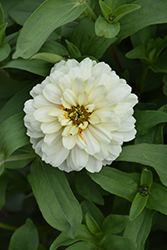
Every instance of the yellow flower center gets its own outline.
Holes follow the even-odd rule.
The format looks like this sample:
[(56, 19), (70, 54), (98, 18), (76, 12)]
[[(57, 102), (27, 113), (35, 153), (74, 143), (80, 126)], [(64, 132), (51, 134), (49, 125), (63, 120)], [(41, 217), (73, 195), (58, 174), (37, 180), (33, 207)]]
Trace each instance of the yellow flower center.
[(68, 117), (72, 120), (73, 124), (74, 125), (79, 126), (80, 124), (85, 122), (86, 120), (89, 123), (88, 119), (92, 112), (88, 112), (85, 108), (86, 107), (82, 106), (76, 105), (78, 106), (73, 106), (69, 109), (65, 109), (68, 113)]

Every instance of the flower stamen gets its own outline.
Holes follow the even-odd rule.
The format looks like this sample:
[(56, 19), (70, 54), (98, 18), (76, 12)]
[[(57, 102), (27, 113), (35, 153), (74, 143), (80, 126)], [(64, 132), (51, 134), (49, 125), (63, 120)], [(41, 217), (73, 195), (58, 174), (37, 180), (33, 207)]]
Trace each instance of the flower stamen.
[(85, 108), (86, 107), (82, 106), (76, 105), (78, 106), (72, 106), (69, 110), (67, 107), (65, 110), (68, 114), (67, 113), (68, 118), (70, 118), (73, 124), (73, 125), (78, 126), (82, 123), (82, 125), (85, 121), (89, 123), (88, 119), (92, 112), (88, 112)]

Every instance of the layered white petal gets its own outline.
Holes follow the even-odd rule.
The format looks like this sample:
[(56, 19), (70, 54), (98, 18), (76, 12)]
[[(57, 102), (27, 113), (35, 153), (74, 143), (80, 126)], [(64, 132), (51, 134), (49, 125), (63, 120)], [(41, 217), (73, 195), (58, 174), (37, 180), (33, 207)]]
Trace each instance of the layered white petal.
[(49, 76), (40, 84), (37, 84), (30, 92), (33, 98), (25, 102), (24, 110), (25, 114), (24, 123), (27, 128), (27, 134), (30, 138), (30, 141), (37, 154), (41, 156), (42, 160), (61, 170), (68, 172), (73, 171), (79, 171), (85, 168), (92, 173), (101, 171), (102, 165), (110, 164), (118, 157), (122, 149), (121, 146), (125, 140), (126, 143), (134, 138), (136, 133), (135, 126), (135, 120), (133, 117), (133, 107), (138, 101), (137, 96), (131, 93), (131, 88), (124, 79), (120, 79), (112, 69), (108, 65), (103, 62), (99, 63), (88, 58), (86, 58), (80, 63), (73, 59), (72, 60), (62, 61), (54, 65)]

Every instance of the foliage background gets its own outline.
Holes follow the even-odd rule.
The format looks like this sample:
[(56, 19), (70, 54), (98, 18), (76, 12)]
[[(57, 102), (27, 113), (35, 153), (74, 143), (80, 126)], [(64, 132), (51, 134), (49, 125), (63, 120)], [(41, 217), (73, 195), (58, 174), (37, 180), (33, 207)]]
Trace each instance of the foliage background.
[[(1, 0), (0, 11), (0, 155), (0, 242), (1, 250), (47, 250), (64, 249), (79, 250), (167, 250), (167, 148), (166, 144), (167, 100), (167, 4), (166, 0), (126, 0), (98, 0), (35, 0)], [(112, 67), (120, 77), (125, 78), (139, 98), (139, 103), (135, 108), (135, 112), (137, 135), (134, 141), (124, 144), (122, 153), (112, 165), (104, 167), (100, 173), (91, 174), (84, 170), (67, 174), (46, 164), (40, 160), (31, 147), (23, 122), (23, 106), (25, 101), (30, 98), (29, 93), (32, 87), (43, 80), (48, 74), (53, 64), (63, 59), (74, 58), (79, 61), (88, 56), (98, 61), (104, 61)]]

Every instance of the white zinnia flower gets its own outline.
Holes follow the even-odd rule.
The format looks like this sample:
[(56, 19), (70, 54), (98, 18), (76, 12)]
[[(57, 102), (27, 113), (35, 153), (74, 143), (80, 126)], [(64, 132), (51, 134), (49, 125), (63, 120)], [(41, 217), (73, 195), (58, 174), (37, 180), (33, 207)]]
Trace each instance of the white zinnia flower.
[(50, 74), (41, 84), (37, 84), (30, 92), (33, 99), (26, 101), (24, 110), (26, 114), (24, 118), (24, 122), (27, 129), (27, 133), (34, 148), (36, 153), (42, 157), (42, 160), (51, 165), (67, 172), (74, 171), (79, 171), (84, 168), (91, 172), (99, 172), (103, 165), (110, 164), (118, 157), (121, 151), (121, 146), (124, 141), (126, 142), (131, 140), (135, 137), (136, 131), (134, 127), (135, 121), (133, 117), (133, 106), (138, 102), (136, 94), (131, 94), (131, 88), (124, 79), (120, 79), (116, 74), (109, 66), (103, 62), (97, 63), (88, 58), (80, 62), (80, 63), (73, 59), (66, 62), (62, 60), (53, 67)]

